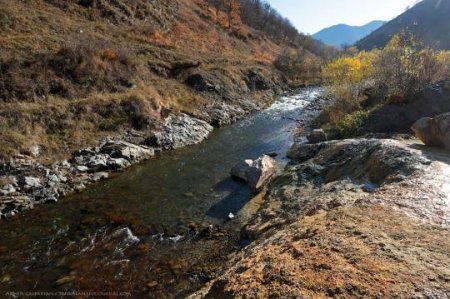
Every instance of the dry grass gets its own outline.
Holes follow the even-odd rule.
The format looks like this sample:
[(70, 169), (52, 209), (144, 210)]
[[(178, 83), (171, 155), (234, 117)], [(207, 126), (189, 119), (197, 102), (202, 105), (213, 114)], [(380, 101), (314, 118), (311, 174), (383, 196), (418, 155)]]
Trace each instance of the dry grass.
[[(242, 84), (245, 70), (255, 67), (273, 73), (271, 65), (280, 50), (278, 46), (250, 28), (243, 26), (237, 37), (213, 20), (213, 12), (198, 5), (198, 1), (176, 0), (151, 2), (139, 0), (127, 1), (125, 5), (111, 4), (116, 2), (100, 0), (84, 1), (84, 6), (61, 0), (0, 0), (0, 102), (1, 141), (0, 160), (4, 160), (17, 152), (19, 148), (34, 143), (41, 145), (47, 157), (51, 154), (66, 155), (73, 149), (93, 143), (102, 136), (116, 133), (120, 130), (130, 128), (150, 130), (158, 124), (162, 107), (195, 114), (200, 113), (211, 100), (189, 88), (176, 78), (157, 73), (149, 66), (156, 65), (169, 73), (174, 62), (190, 60), (202, 62), (201, 69), (207, 72), (214, 70), (224, 84)], [(237, 93), (230, 96), (242, 97)]]

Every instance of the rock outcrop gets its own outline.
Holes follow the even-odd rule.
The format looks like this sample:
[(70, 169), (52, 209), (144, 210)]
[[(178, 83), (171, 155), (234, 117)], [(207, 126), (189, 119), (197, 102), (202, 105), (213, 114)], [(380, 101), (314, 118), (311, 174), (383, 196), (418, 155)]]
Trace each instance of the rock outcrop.
[(443, 81), (438, 83), (428, 86), (423, 90), (418, 93), (406, 103), (400, 105), (392, 104), (384, 105), (372, 111), (369, 116), (365, 130), (372, 133), (381, 133), (398, 132), (403, 133), (408, 132), (412, 125), (419, 119), (425, 117), (436, 117), (436, 116), (450, 111), (450, 88), (448, 88), (450, 81)]
[(426, 117), (419, 120), (411, 127), (417, 137), (425, 144), (429, 146), (433, 146), (445, 148), (446, 150), (450, 150), (450, 113), (446, 113), (433, 118)]
[(165, 150), (171, 150), (180, 148), (186, 146), (197, 144), (207, 138), (214, 128), (206, 122), (196, 118), (191, 117), (185, 114), (182, 114), (177, 116), (172, 115), (167, 118), (161, 130), (156, 133), (145, 142), (150, 146), (159, 147)]
[(259, 158), (255, 160), (246, 160), (237, 164), (232, 168), (231, 172), (231, 176), (244, 180), (253, 191), (256, 192), (260, 190), (266, 185), (275, 174), (278, 170), (277, 163), (274, 159), (266, 155), (264, 155)]
[(293, 160), (280, 175), (275, 178), (268, 187), (262, 206), (244, 230), (244, 234), (256, 241), (236, 255), (230, 268), (221, 276), (213, 280), (202, 290), (189, 298), (232, 298), (250, 296), (257, 298), (326, 298), (330, 297), (347, 298), (409, 298), (414, 297), (447, 298), (450, 289), (448, 268), (449, 264), (450, 208), (446, 175), (450, 169), (449, 165), (423, 156), (422, 152), (399, 141), (371, 139), (353, 139), (312, 144), (296, 144), (289, 154)]

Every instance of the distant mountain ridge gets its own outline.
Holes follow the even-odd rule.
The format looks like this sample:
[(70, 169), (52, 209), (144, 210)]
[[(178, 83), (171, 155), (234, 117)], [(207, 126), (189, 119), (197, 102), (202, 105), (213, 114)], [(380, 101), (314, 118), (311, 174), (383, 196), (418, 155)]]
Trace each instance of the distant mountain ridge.
[(362, 26), (352, 26), (344, 24), (340, 24), (329, 27), (322, 30), (313, 35), (314, 38), (326, 44), (334, 46), (339, 48), (345, 45), (351, 45), (363, 38), (372, 32), (379, 28), (385, 23), (384, 21), (376, 20)]
[(362, 50), (369, 50), (375, 48), (381, 48), (385, 46), (393, 36), (403, 30), (408, 30), (415, 34), (424, 41), (425, 45), (438, 49), (450, 49), (450, 0), (423, 0), (396, 18), (382, 26), (378, 29), (356, 43), (357, 47)]

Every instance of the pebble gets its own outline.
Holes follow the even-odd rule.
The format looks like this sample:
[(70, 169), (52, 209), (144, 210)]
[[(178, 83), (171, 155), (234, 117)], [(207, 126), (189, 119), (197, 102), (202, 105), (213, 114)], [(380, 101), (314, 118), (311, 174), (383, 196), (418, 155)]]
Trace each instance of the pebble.
[(72, 275), (68, 275), (70, 276), (67, 276), (60, 278), (56, 281), (56, 285), (60, 286), (74, 281), (76, 278), (76, 277)]
[(151, 289), (156, 288), (158, 286), (158, 282), (154, 281), (150, 281), (147, 283), (147, 287)]

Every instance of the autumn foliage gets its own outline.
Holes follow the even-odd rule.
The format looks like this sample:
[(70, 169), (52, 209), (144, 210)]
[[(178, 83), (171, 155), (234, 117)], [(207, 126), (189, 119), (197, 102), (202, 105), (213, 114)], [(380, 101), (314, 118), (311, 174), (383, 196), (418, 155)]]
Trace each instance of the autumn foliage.
[[(423, 46), (422, 42), (413, 35), (407, 32), (402, 32), (393, 37), (384, 49), (367, 52), (356, 52), (348, 51), (341, 56), (327, 64), (322, 70), (322, 77), (331, 97), (334, 98), (334, 103), (323, 112), (319, 119), (322, 124), (328, 124), (328, 128), (334, 131), (345, 123), (345, 129), (338, 132), (359, 132), (350, 125), (362, 126), (362, 121), (367, 115), (367, 111), (376, 106), (388, 103), (405, 103), (416, 93), (430, 83), (449, 78), (450, 74), (450, 52), (438, 52)], [(348, 137), (346, 133), (337, 137)]]

